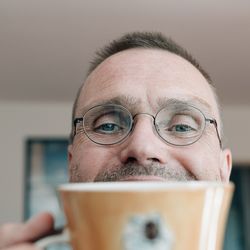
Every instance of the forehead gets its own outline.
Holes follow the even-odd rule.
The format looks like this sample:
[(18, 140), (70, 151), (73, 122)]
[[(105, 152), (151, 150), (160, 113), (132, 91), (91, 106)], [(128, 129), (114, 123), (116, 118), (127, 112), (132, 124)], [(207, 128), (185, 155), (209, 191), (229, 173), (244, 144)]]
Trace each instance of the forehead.
[(217, 117), (218, 113), (215, 97), (211, 87), (201, 73), (190, 63), (184, 59), (172, 53), (166, 51), (154, 49), (131, 49), (116, 54), (108, 58), (99, 65), (89, 76), (86, 80), (80, 94), (78, 104), (79, 110), (113, 99), (116, 99), (122, 96), (128, 97), (122, 99), (132, 100), (138, 107), (146, 111), (157, 109), (159, 105), (159, 100), (164, 103), (164, 100), (173, 99), (188, 100), (194, 100), (195, 104), (198, 103), (205, 104), (211, 109), (213, 114)]

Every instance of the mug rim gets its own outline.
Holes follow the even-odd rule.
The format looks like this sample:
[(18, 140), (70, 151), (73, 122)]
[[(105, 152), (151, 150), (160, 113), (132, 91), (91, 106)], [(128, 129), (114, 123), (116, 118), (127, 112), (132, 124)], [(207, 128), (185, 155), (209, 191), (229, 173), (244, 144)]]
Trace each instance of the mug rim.
[(58, 188), (59, 191), (68, 192), (66, 191), (83, 192), (120, 192), (143, 191), (158, 191), (165, 190), (163, 191), (170, 190), (192, 190), (212, 188), (220, 188), (229, 187), (233, 188), (234, 184), (230, 181), (229, 182), (211, 181), (175, 181), (167, 182), (137, 181), (132, 182), (130, 181), (122, 181), (124, 182), (97, 182), (75, 183), (69, 183), (61, 184)]

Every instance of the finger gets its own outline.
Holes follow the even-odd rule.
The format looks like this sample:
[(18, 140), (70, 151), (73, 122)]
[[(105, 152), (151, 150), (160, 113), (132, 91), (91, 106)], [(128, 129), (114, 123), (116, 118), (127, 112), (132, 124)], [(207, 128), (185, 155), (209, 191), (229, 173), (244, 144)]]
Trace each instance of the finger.
[(48, 233), (48, 231), (52, 230), (54, 222), (53, 217), (50, 213), (42, 213), (38, 215), (31, 218), (30, 220), (23, 224), (6, 224), (1, 227), (0, 232), (0, 248), (6, 247), (9, 246), (20, 243), (28, 242), (33, 240), (33, 239), (41, 237), (44, 234)]

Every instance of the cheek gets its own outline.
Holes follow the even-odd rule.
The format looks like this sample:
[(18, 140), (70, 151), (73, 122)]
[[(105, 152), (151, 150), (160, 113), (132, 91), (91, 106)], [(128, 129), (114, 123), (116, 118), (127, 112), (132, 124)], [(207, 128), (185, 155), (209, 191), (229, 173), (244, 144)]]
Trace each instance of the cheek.
[(72, 159), (70, 163), (70, 168), (77, 169), (80, 181), (93, 181), (97, 175), (105, 169), (110, 168), (115, 165), (115, 155), (118, 155), (112, 149), (98, 145), (88, 141), (82, 141), (84, 142), (74, 143), (72, 150)]
[(218, 180), (220, 177), (220, 168), (219, 164), (220, 164), (219, 152), (217, 148), (218, 147), (213, 147), (204, 142), (200, 142), (202, 143), (196, 143), (192, 145), (178, 149), (175, 156), (182, 165), (189, 171), (199, 180)]

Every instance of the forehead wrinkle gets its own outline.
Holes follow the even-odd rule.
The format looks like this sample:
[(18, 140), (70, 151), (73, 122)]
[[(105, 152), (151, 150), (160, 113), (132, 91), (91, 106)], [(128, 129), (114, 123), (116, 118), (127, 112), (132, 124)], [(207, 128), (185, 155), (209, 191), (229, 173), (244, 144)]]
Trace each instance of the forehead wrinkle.
[(95, 101), (89, 104), (84, 107), (79, 109), (80, 114), (82, 115), (86, 113), (90, 108), (100, 105), (114, 104), (123, 106), (132, 112), (137, 112), (141, 103), (141, 100), (137, 98), (130, 96), (124, 95), (120, 95), (109, 99), (106, 99)]

